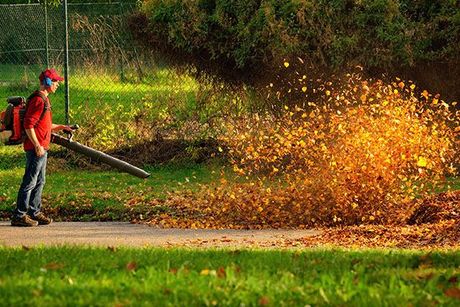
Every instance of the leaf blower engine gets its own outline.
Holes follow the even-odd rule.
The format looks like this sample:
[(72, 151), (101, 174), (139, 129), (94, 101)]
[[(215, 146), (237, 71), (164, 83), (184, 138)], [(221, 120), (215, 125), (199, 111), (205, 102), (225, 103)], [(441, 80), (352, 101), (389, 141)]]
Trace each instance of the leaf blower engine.
[(21, 144), (23, 141), (25, 136), (25, 132), (23, 128), (23, 121), (25, 112), (26, 100), (24, 97), (18, 96), (14, 96), (7, 99), (7, 108), (0, 113), (0, 120), (1, 124), (0, 129), (0, 141), (7, 145), (14, 145)]

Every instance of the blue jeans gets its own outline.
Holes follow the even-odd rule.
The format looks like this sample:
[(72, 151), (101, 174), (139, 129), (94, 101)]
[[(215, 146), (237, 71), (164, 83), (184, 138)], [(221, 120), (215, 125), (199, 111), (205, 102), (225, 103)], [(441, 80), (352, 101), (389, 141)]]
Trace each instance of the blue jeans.
[(27, 214), (33, 217), (39, 213), (41, 209), (41, 201), (43, 188), (45, 184), (47, 157), (47, 153), (45, 150), (45, 155), (41, 157), (37, 156), (34, 150), (26, 151), (26, 164), (25, 173), (18, 194), (16, 206), (12, 214), (16, 217), (21, 217)]

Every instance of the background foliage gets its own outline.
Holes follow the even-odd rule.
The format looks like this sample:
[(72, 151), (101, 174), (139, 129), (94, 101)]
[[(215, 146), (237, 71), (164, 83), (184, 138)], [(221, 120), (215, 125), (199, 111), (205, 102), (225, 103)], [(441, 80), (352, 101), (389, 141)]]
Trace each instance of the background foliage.
[(270, 0), (265, 1), (255, 0), (203, 0), (195, 1), (173, 0), (148, 0), (143, 2), (142, 11), (149, 17), (149, 30), (153, 35), (186, 52), (206, 52), (211, 59), (222, 59), (232, 61), (239, 67), (249, 66), (276, 58), (299, 54), (307, 54), (311, 62), (337, 66), (347, 63), (383, 67), (402, 64), (411, 65), (419, 61), (458, 61), (458, 51), (460, 23), (460, 9), (456, 1), (446, 0), (438, 1), (376, 0), (369, 1), (345, 0), (324, 1)]
[(187, 61), (197, 62), (201, 69), (209, 68), (226, 77), (234, 71), (233, 79), (259, 84), (267, 81), (265, 76), (279, 74), (278, 63), (299, 56), (305, 60), (305, 68), (330, 74), (351, 66), (362, 65), (369, 77), (377, 77), (383, 73), (413, 81), (432, 92), (442, 92), (450, 100), (459, 100), (459, 80), (460, 8), (457, 0), (430, 1), (426, 0), (411, 1), (405, 0), (334, 0), (330, 1), (322, 0), (248, 0), (201, 0), (197, 1), (177, 0), (147, 0), (142, 2), (141, 13), (133, 18), (131, 29), (140, 43), (155, 49), (165, 49), (167, 54), (175, 53), (174, 58), (187, 57)]
[[(61, 4), (64, 0), (3, 0), (1, 4), (33, 4), (38, 3), (42, 4), (46, 2), (47, 3), (51, 5), (57, 5)], [(68, 3), (114, 3), (119, 2), (121, 1), (111, 0), (68, 0)], [(139, 1), (137, 0), (123, 0), (120, 2), (129, 3), (135, 3)]]

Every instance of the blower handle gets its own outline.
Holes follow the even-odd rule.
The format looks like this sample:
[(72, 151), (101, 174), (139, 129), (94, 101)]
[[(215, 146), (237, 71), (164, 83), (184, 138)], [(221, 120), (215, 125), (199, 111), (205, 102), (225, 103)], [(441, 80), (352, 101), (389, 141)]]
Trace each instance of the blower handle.
[(80, 128), (78, 124), (75, 124), (68, 127), (72, 130), (71, 131), (65, 130), (62, 131), (67, 135), (67, 139), (70, 141), (72, 140), (73, 136), (73, 132), (79, 129)]

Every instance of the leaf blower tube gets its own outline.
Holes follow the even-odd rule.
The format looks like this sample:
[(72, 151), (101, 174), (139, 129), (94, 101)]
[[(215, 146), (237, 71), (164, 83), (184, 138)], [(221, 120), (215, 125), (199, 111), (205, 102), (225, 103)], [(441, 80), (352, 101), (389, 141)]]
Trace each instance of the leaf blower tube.
[[(150, 174), (141, 169), (134, 166), (128, 163), (113, 157), (109, 155), (102, 152), (81, 144), (72, 140), (72, 133), (70, 132), (68, 133), (69, 137), (67, 138), (63, 137), (54, 133), (52, 135), (51, 142), (57, 144), (74, 151), (82, 154), (96, 160), (97, 161), (105, 163), (119, 170), (144, 179), (150, 176)], [(78, 129), (78, 124), (71, 127), (73, 131), (74, 130)]]

